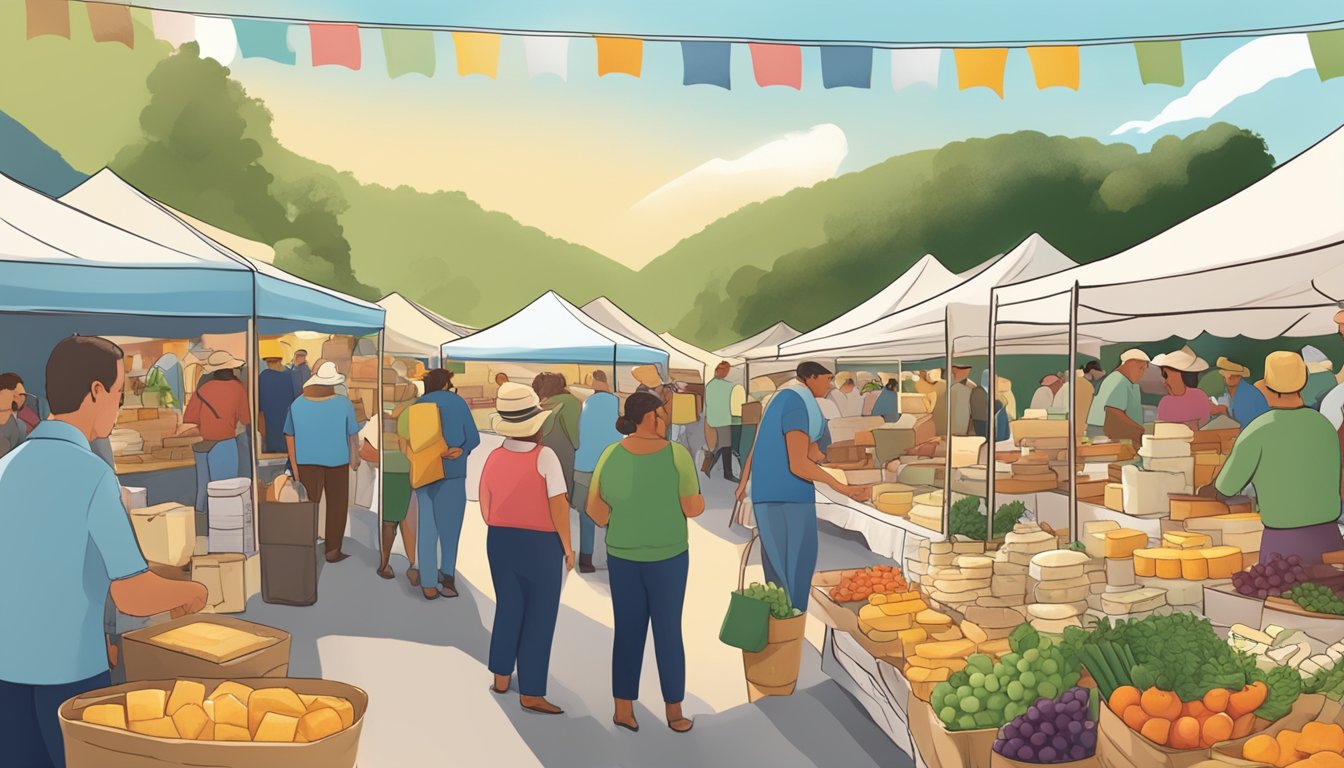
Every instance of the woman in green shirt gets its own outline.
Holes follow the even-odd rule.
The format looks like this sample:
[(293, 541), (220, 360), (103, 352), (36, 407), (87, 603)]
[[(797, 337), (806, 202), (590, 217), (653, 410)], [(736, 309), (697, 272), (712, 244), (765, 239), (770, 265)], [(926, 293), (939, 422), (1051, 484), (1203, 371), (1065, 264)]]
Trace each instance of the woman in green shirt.
[(690, 731), (694, 723), (681, 712), (685, 691), (685, 658), (681, 623), (688, 573), (688, 518), (699, 516), (705, 509), (692, 459), (684, 447), (666, 440), (668, 425), (662, 399), (652, 393), (636, 393), (626, 401), (624, 414), (615, 425), (626, 438), (605, 450), (593, 474), (586, 512), (598, 526), (607, 526), (608, 567), (615, 623), (613, 661), (614, 724), (632, 731), (639, 731), (632, 704), (639, 696), (640, 673), (648, 627), (652, 625), (656, 657), (669, 728), (681, 734)]

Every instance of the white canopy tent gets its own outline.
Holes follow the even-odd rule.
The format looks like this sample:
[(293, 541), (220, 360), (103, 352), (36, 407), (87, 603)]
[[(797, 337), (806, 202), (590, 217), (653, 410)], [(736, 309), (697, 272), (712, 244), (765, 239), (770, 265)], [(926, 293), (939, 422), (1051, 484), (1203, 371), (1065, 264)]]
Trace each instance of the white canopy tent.
[(432, 361), (439, 359), (441, 346), (444, 342), (463, 338), (473, 333), (474, 329), (451, 321), (393, 291), (378, 301), (379, 306), (383, 307), (386, 313), (385, 338), (385, 351), (390, 354), (427, 358)]
[(740, 358), (749, 362), (754, 359), (766, 359), (778, 357), (780, 345), (801, 335), (798, 331), (781, 321), (753, 336), (718, 350), (714, 353), (725, 359)]
[(726, 362), (734, 366), (742, 364), (742, 359), (722, 357), (714, 352), (702, 349), (669, 333), (663, 333), (659, 335), (666, 343), (685, 355), (694, 358), (704, 365), (707, 371), (712, 372), (720, 362)]
[(605, 297), (598, 297), (582, 307), (582, 312), (605, 327), (623, 336), (653, 349), (661, 349), (669, 355), (668, 368), (698, 372), (703, 379), (705, 375), (705, 364), (697, 357), (687, 354), (641, 323), (618, 306)]
[(887, 316), (942, 294), (983, 269), (983, 267), (958, 275), (947, 270), (932, 254), (924, 256), (884, 289), (863, 303), (813, 330), (780, 345), (779, 352), (780, 357), (801, 357), (816, 353), (833, 353), (835, 348), (831, 341), (833, 337), (859, 330)]
[(446, 360), (533, 363), (570, 363), (617, 366), (650, 364), (666, 366), (669, 356), (666, 351), (641, 344), (607, 328), (555, 293), (549, 291), (505, 320), (465, 338), (441, 344), (441, 353)]

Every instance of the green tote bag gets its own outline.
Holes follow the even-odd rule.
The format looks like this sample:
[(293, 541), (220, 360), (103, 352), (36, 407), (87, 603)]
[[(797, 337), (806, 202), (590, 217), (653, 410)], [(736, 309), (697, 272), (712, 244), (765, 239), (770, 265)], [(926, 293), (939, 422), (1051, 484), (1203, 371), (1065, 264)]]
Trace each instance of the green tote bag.
[(753, 530), (751, 538), (744, 549), (740, 567), (738, 588), (730, 597), (730, 604), (722, 624), (719, 636), (722, 643), (749, 652), (759, 652), (767, 645), (769, 625), (769, 606), (765, 601), (754, 599), (742, 594), (745, 587), (745, 571), (751, 550), (758, 538), (757, 532)]

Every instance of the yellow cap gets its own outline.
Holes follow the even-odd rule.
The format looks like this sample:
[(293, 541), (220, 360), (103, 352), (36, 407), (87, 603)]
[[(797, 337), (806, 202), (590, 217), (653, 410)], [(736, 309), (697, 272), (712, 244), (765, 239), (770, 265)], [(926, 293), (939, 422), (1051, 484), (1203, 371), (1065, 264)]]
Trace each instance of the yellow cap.
[(285, 355), (282, 344), (279, 340), (271, 339), (264, 339), (259, 342), (259, 356), (261, 360), (272, 359), (283, 359)]
[(1267, 356), (1265, 367), (1265, 383), (1268, 388), (1280, 394), (1290, 394), (1299, 392), (1305, 387), (1307, 376), (1307, 369), (1302, 357), (1298, 353), (1289, 351), (1278, 351)]

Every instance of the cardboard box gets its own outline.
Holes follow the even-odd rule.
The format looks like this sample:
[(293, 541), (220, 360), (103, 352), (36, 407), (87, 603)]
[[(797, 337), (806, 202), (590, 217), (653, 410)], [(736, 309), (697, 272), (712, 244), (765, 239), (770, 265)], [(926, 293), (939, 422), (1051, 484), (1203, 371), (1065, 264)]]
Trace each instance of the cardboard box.
[(927, 400), (923, 394), (911, 393), (901, 393), (899, 400), (899, 409), (900, 413), (905, 414), (922, 415), (930, 413)]
[(362, 382), (376, 382), (379, 374), (379, 367), (378, 362), (375, 358), (365, 357), (359, 357), (351, 360), (350, 367), (349, 378), (355, 380)]
[(248, 595), (246, 574), (247, 568), (247, 559), (244, 555), (236, 553), (200, 555), (193, 557), (191, 563), (191, 580), (205, 585), (209, 593), (203, 613), (238, 613), (245, 610)]
[[(71, 768), (190, 768), (200, 766), (214, 766), (224, 768), (355, 768), (368, 695), (358, 688), (334, 680), (283, 678), (232, 678), (253, 688), (286, 687), (300, 694), (337, 696), (349, 700), (354, 708), (354, 722), (350, 727), (324, 739), (304, 744), (172, 740), (147, 736), (120, 729), (82, 722), (82, 709), (95, 704), (124, 703), (126, 692), (156, 688), (170, 690), (175, 679), (131, 682), (101, 689), (70, 699), (62, 704), (58, 713), (65, 746), (67, 765)], [(215, 679), (188, 678), (205, 685), (208, 691), (213, 690)]]
[(856, 445), (853, 441), (838, 441), (830, 443), (826, 451), (826, 459), (829, 464), (847, 464), (864, 463), (872, 467), (872, 458), (867, 449)]
[(833, 419), (829, 420), (827, 425), (833, 442), (853, 442), (857, 431), (869, 431), (883, 426), (886, 422), (881, 416), (871, 416), (869, 417), (856, 417)]
[[(219, 679), (231, 679), (257, 677), (285, 677), (288, 672), (291, 640), (289, 632), (227, 616), (194, 615), (127, 633), (122, 636), (124, 672), (128, 681), (173, 679), (181, 677)], [(264, 647), (216, 662), (207, 654), (190, 652), (163, 646), (152, 641), (155, 637), (168, 631), (199, 622), (211, 623), (253, 633), (272, 639)]]
[(1020, 442), (1024, 439), (1033, 438), (1068, 438), (1068, 420), (1036, 419), (1021, 419), (1011, 422), (1010, 427), (1011, 434)]

